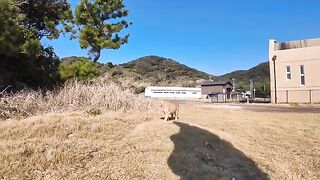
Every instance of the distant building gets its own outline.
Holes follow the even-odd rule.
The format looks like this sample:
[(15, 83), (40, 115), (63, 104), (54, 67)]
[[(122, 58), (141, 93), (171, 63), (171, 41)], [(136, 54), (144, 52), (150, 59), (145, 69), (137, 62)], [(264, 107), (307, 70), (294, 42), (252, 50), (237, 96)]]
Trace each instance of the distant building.
[(207, 81), (201, 84), (201, 86), (202, 97), (205, 98), (206, 98), (217, 95), (219, 99), (219, 95), (222, 96), (224, 97), (222, 98), (230, 99), (231, 97), (232, 90), (233, 88), (233, 84), (229, 81), (214, 82), (212, 81)]
[(271, 101), (274, 103), (288, 103), (292, 102), (299, 103), (319, 103), (320, 101), (320, 39), (309, 39), (305, 40), (302, 40), (286, 42), (278, 42), (274, 40), (270, 40), (269, 45), (269, 61), (270, 69), (271, 91)]
[(162, 87), (150, 86), (145, 88), (145, 95), (146, 97), (159, 98), (201, 98), (201, 88), (196, 88), (178, 87)]

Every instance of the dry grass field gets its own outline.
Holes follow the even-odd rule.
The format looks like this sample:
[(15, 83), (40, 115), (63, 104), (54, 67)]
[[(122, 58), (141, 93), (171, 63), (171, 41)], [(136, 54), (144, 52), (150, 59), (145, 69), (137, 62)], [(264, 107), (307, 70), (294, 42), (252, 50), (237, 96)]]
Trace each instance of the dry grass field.
[(44, 114), (20, 120), (11, 119), (6, 121), (0, 121), (0, 179), (6, 179), (167, 179), (224, 179), (229, 180), (233, 178), (237, 179), (320, 179), (320, 111), (311, 112), (301, 111), (296, 107), (289, 107), (281, 111), (283, 107), (269, 108), (262, 106), (257, 107), (235, 106), (222, 106), (197, 103), (182, 103), (180, 110), (180, 119), (175, 122), (165, 122), (159, 118), (164, 115), (156, 111), (128, 111), (120, 110), (116, 112), (104, 110), (101, 115), (91, 116), (83, 111)]

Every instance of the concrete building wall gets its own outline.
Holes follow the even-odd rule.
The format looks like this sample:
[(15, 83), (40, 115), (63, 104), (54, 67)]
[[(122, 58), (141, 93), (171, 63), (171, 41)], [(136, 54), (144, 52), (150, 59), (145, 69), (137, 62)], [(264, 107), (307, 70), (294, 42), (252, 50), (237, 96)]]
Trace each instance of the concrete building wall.
[[(274, 40), (270, 40), (269, 45), (269, 54), (271, 89), (271, 99), (274, 104), (275, 100), (275, 93), (274, 64), (272, 59), (275, 55), (277, 57), (275, 61), (276, 76), (277, 98), (278, 102), (281, 103), (299, 102), (306, 103), (310, 102), (316, 103), (320, 103), (320, 39), (313, 39), (309, 40), (295, 41), (290, 42), (278, 43)], [(301, 85), (300, 70), (300, 65), (304, 65), (304, 69), (305, 85)], [(287, 67), (290, 67), (291, 73), (291, 79), (287, 79)]]

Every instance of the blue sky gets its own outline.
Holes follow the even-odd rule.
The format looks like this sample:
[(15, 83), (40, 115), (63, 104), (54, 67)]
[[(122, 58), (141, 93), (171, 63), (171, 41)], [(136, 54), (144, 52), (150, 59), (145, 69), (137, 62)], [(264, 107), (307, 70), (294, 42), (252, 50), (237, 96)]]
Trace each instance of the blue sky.
[[(124, 0), (130, 16), (126, 19), (133, 22), (133, 26), (126, 30), (130, 35), (129, 42), (118, 50), (104, 50), (100, 59), (103, 63), (111, 61), (116, 64), (123, 63), (143, 56), (152, 55), (156, 55), (170, 58), (194, 68), (216, 75), (220, 75), (234, 70), (250, 68), (260, 63), (268, 60), (268, 39), (275, 39), (279, 41), (284, 41), (320, 37), (320, 0), (310, 0), (306, 1), (298, 0), (201, 0), (203, 1), (192, 0)], [(53, 46), (60, 57), (73, 56), (87, 56), (87, 51), (80, 49), (77, 40), (71, 42), (67, 37), (52, 41), (45, 41), (45, 44)], [(73, 6), (81, 0), (70, 0)]]

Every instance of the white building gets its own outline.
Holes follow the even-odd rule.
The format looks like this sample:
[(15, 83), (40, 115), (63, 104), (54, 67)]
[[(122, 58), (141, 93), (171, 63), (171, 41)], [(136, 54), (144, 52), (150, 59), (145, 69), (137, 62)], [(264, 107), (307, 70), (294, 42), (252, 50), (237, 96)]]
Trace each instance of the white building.
[(145, 95), (146, 97), (159, 98), (196, 98), (200, 99), (201, 97), (201, 88), (196, 88), (178, 87), (160, 87), (150, 86), (145, 88)]
[(320, 38), (315, 39), (308, 39), (295, 41), (283, 42), (278, 42), (274, 40), (270, 40), (269, 47), (269, 58), (270, 74), (271, 96), (272, 103), (320, 103)]

